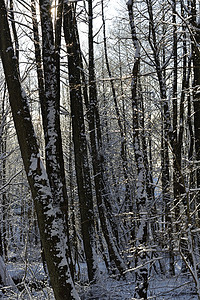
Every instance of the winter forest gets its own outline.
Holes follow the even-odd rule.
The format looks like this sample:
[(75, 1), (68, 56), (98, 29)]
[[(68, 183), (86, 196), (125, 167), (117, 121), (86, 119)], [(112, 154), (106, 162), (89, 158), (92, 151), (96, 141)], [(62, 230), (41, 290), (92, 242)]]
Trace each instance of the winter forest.
[(0, 0), (0, 206), (0, 299), (94, 300), (167, 299), (200, 299), (200, 2), (195, 0), (57, 0)]

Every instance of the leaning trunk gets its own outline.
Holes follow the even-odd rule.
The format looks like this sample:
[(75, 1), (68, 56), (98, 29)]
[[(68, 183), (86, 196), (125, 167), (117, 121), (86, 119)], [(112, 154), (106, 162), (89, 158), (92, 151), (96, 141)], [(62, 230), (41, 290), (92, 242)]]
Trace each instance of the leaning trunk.
[(44, 167), (41, 160), (30, 114), (26, 95), (21, 85), (19, 73), (19, 67), (18, 62), (14, 54), (7, 16), (7, 13), (4, 1), (0, 0), (0, 51), (5, 75), (7, 83), (11, 108), (20, 148), (25, 169), (28, 180), (34, 201), (37, 216), (41, 239), (44, 250), (51, 282), (54, 291), (55, 299), (60, 300), (79, 299), (74, 287), (71, 276), (68, 263), (68, 259), (66, 255), (66, 249), (68, 242), (65, 230), (63, 213), (55, 198), (57, 193), (53, 193), (52, 184)]

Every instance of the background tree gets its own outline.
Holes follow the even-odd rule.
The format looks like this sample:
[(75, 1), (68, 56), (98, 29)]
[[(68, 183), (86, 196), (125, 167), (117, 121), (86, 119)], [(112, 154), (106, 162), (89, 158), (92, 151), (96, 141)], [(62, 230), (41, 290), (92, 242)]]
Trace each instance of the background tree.
[(94, 240), (95, 236), (94, 219), (93, 198), (93, 194), (90, 175), (90, 168), (88, 158), (88, 154), (87, 143), (84, 120), (83, 101), (81, 87), (80, 54), (81, 56), (79, 45), (79, 38), (77, 34), (76, 12), (73, 4), (69, 5), (67, 3), (64, 7), (64, 32), (68, 55), (69, 84), (70, 86), (70, 101), (71, 107), (72, 125), (76, 172), (81, 218), (81, 225), (84, 247), (88, 269), (88, 277), (90, 281), (97, 280), (97, 271), (95, 249), (95, 242)]

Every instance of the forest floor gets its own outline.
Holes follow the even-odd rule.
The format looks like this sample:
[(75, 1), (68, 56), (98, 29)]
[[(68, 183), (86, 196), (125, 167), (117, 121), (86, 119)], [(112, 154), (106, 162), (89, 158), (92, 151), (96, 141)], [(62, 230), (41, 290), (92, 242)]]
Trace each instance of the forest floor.
[[(184, 275), (180, 273), (175, 276), (171, 277), (162, 275), (163, 276), (154, 274), (149, 281), (149, 293), (148, 300), (152, 299), (153, 300), (197, 300), (198, 298), (195, 289), (194, 282), (189, 274)], [(134, 279), (124, 280), (116, 280), (108, 276), (107, 272), (100, 266), (101, 272), (99, 280), (96, 284), (92, 286), (80, 284), (85, 280), (81, 280), (78, 289), (81, 296), (81, 300), (134, 300)], [(86, 271), (85, 264), (81, 268), (82, 272), (82, 276), (87, 275), (83, 272)]]
[[(39, 256), (37, 261), (34, 261), (28, 257), (26, 259), (20, 262), (18, 260), (12, 259), (7, 263), (7, 269), (15, 282), (21, 281), (18, 286), (20, 291), (16, 292), (5, 288), (0, 290), (0, 299), (15, 300), (13, 299), (32, 300), (40, 299), (38, 300), (54, 300), (53, 293), (48, 281), (45, 276), (42, 263), (40, 261)], [(76, 287), (79, 293), (81, 300), (134, 300), (134, 277), (131, 281), (131, 276), (127, 281), (123, 280), (117, 280), (110, 277), (104, 267), (103, 263), (99, 263), (100, 274), (99, 275), (99, 280), (93, 285), (87, 285), (87, 272), (85, 263), (81, 263), (79, 266), (79, 275)], [(177, 268), (176, 276), (171, 277), (162, 275), (153, 274), (149, 281), (149, 294), (148, 299), (157, 300), (199, 300), (195, 290), (194, 282), (189, 274), (182, 274), (181, 270)]]

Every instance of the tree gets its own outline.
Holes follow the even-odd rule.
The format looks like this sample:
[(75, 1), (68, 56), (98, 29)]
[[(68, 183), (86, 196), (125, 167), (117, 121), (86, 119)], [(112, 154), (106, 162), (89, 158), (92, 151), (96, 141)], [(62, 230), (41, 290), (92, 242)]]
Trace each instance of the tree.
[(137, 171), (137, 182), (136, 186), (137, 192), (136, 204), (137, 210), (138, 220), (135, 231), (136, 231), (135, 254), (135, 260), (136, 268), (139, 268), (136, 272), (136, 285), (134, 297), (137, 299), (147, 299), (148, 283), (148, 268), (146, 264), (147, 257), (148, 231), (148, 218), (147, 216), (148, 212), (147, 207), (148, 201), (146, 189), (145, 174), (143, 155), (140, 143), (139, 130), (139, 102), (137, 89), (138, 87), (138, 79), (140, 67), (140, 47), (136, 32), (133, 11), (133, 1), (129, 1), (127, 4), (129, 15), (130, 24), (131, 32), (132, 39), (135, 50), (134, 65), (133, 64), (132, 77), (131, 88), (133, 119), (133, 146), (134, 152)]
[(122, 277), (126, 267), (118, 251), (117, 246), (114, 242), (114, 237), (112, 224), (114, 224), (113, 219), (112, 213), (110, 207), (109, 192), (106, 185), (106, 176), (104, 164), (103, 148), (102, 141), (101, 124), (98, 104), (98, 100), (95, 71), (94, 53), (93, 26), (93, 5), (92, 0), (88, 0), (88, 38), (89, 68), (89, 73), (88, 77), (89, 85), (88, 92), (89, 96), (88, 115), (90, 135), (91, 152), (93, 168), (94, 180), (98, 211), (102, 230), (108, 249), (110, 261), (116, 268)]
[[(8, 109), (6, 109), (6, 87), (5, 84), (2, 92), (3, 94), (2, 108), (1, 106), (0, 128), (0, 155), (2, 159), (1, 162), (1, 167), (0, 178), (1, 186), (3, 189), (3, 187), (6, 183), (6, 149), (7, 139), (6, 135), (7, 127), (6, 121), (8, 113)], [(0, 232), (0, 240), (1, 256), (6, 258), (5, 259), (6, 261), (8, 257), (7, 252), (7, 241), (6, 220), (6, 216), (7, 214), (5, 206), (6, 204), (6, 194), (4, 190), (1, 192), (2, 198), (1, 196), (2, 217), (2, 224)]]
[[(198, 165), (200, 160), (200, 120), (199, 116), (200, 108), (200, 100), (199, 102), (200, 96), (199, 92), (200, 78), (200, 55), (198, 46), (200, 39), (199, 29), (199, 25), (197, 21), (198, 16), (197, 9), (197, 5), (196, 1), (191, 1), (190, 5), (191, 13), (191, 25), (193, 29), (191, 33), (191, 37), (193, 41), (192, 46), (192, 54), (194, 78), (193, 79), (193, 96), (194, 118), (194, 128), (195, 150), (195, 157), (197, 162), (196, 179), (196, 187), (199, 188), (200, 186), (200, 169)], [(197, 195), (197, 201), (199, 204), (199, 195)], [(200, 215), (200, 213), (198, 209), (198, 218)]]
[(97, 271), (95, 249), (94, 213), (93, 204), (93, 196), (90, 173), (90, 168), (88, 159), (88, 155), (86, 134), (84, 117), (83, 104), (81, 85), (81, 79), (80, 50), (78, 33), (74, 5), (72, 4), (64, 4), (64, 32), (68, 55), (68, 64), (70, 92), (71, 113), (72, 119), (72, 125), (74, 149), (75, 159), (76, 175), (78, 187), (79, 202), (81, 217), (81, 226), (84, 248), (88, 270), (88, 277), (91, 282), (97, 280)]
[[(40, 231), (40, 235), (44, 251), (52, 286), (56, 299), (79, 299), (74, 287), (71, 276), (69, 266), (69, 257), (66, 256), (68, 244), (65, 226), (65, 220), (63, 216), (64, 205), (63, 185), (61, 177), (61, 169), (60, 160), (58, 160), (58, 155), (60, 142), (59, 121), (59, 107), (57, 102), (55, 93), (56, 83), (55, 75), (51, 76), (54, 71), (54, 62), (52, 57), (54, 52), (54, 47), (51, 43), (52, 33), (52, 28), (50, 20), (50, 3), (47, 1), (41, 1), (41, 16), (44, 23), (43, 34), (51, 40), (44, 39), (43, 43), (44, 57), (44, 68), (50, 82), (46, 78), (46, 112), (48, 133), (46, 131), (46, 140), (48, 141), (47, 154), (48, 152), (47, 163), (50, 165), (45, 169), (41, 160), (28, 105), (28, 99), (21, 85), (18, 62), (13, 49), (7, 16), (7, 12), (5, 4), (3, 0), (1, 0), (0, 5), (0, 29), (2, 33), (0, 36), (0, 45), (1, 57), (10, 98), (10, 103), (13, 117), (26, 173), (34, 201)], [(47, 90), (48, 84), (51, 84), (51, 92)], [(58, 125), (55, 132), (55, 125)], [(50, 54), (50, 61), (48, 56)]]

